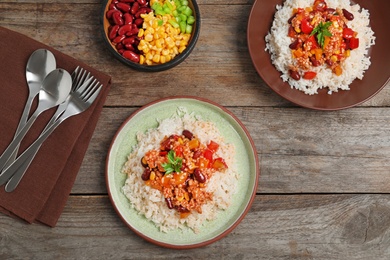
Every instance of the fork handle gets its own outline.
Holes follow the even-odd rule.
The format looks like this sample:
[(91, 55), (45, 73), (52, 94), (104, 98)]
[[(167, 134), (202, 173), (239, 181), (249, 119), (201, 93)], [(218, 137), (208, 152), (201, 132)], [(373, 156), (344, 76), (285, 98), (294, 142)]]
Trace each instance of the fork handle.
[[(9, 186), (9, 190), (15, 189), (18, 184), (26, 171), (29, 165), (34, 158), (41, 145), (63, 120), (57, 120), (44, 132), (16, 159), (13, 163), (0, 174), (0, 185), (5, 184), (11, 178), (15, 177), (13, 184)], [(27, 167), (22, 167), (27, 160), (29, 160), (29, 157), (31, 157), (30, 162), (25, 164)], [(16, 177), (15, 175), (18, 171), (18, 175)]]
[[(33, 93), (30, 91), (29, 95), (24, 108), (22, 115), (18, 124), (17, 129), (15, 132), (14, 137), (15, 138), (23, 128), (25, 125), (28, 119), (28, 117), (33, 101), (35, 97), (38, 93)], [(17, 156), (19, 147), (19, 145), (18, 145), (13, 152), (4, 166), (4, 168), (6, 168), (14, 161)]]
[(34, 113), (26, 123), (25, 125), (20, 131), (14, 138), (13, 140), (6, 149), (3, 153), (0, 158), (0, 170), (2, 170), (5, 166), (7, 162), (12, 155), (13, 153), (18, 147), (20, 143), (32, 125), (35, 121), (39, 113), (40, 112), (35, 111)]

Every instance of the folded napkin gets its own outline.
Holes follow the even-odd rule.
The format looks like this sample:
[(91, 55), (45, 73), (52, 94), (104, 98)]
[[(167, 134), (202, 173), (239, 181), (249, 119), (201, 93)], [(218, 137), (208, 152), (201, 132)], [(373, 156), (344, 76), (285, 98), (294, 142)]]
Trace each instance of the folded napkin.
[[(78, 65), (86, 69), (102, 83), (103, 87), (98, 97), (89, 109), (78, 115), (71, 117), (63, 122), (44, 143), (18, 187), (11, 193), (4, 192), (4, 186), (0, 186), (0, 212), (23, 219), (29, 223), (38, 222), (54, 227), (59, 219), (68, 198), (96, 125), (111, 84), (111, 78), (107, 75), (50, 47), (19, 33), (0, 27), (0, 102), (1, 106), (0, 121), (0, 154), (4, 151), (13, 138), (28, 96), (28, 87), (25, 74), (26, 64), (31, 54), (36, 50), (42, 48), (50, 50), (55, 56), (58, 68), (63, 68), (71, 74)], [(43, 113), (39, 116), (22, 142), (19, 153), (28, 147), (39, 135), (56, 110), (54, 108)], [(35, 98), (32, 111), (38, 106)]]

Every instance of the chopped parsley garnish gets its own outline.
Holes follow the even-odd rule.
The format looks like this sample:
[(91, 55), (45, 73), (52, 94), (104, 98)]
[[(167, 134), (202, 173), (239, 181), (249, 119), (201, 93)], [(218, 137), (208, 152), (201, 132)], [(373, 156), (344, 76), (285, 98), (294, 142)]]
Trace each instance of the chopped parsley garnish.
[(333, 22), (329, 21), (325, 23), (320, 22), (314, 29), (311, 33), (310, 36), (317, 34), (317, 40), (322, 49), (323, 48), (325, 39), (325, 36), (332, 37), (332, 35), (328, 29), (329, 27), (332, 23)]
[(171, 149), (168, 153), (167, 157), (169, 162), (161, 164), (165, 171), (165, 174), (170, 174), (174, 172), (180, 173), (181, 172), (182, 162), (182, 158), (176, 156), (175, 152), (172, 150)]

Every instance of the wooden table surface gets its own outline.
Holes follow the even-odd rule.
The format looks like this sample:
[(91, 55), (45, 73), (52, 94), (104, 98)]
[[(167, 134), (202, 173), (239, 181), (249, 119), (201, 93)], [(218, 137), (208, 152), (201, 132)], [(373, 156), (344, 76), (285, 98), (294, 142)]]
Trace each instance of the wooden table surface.
[[(193, 53), (179, 67), (160, 73), (143, 73), (132, 70), (113, 58), (105, 46), (99, 30), (99, 18), (102, 0), (49, 0), (45, 1), (3, 0), (0, 4), (0, 25), (20, 32), (55, 48), (112, 76), (112, 87), (70, 197), (57, 226), (53, 229), (37, 224), (29, 225), (21, 221), (0, 215), (0, 259), (204, 259), (390, 259), (390, 88), (389, 84), (375, 97), (357, 107), (333, 112), (321, 112), (298, 107), (281, 98), (268, 87), (254, 70), (247, 48), (246, 29), (248, 18), (254, 0), (199, 0), (202, 22), (200, 37)], [(115, 212), (108, 197), (105, 182), (105, 160), (111, 140), (123, 121), (141, 106), (161, 98), (176, 95), (192, 95), (206, 98), (225, 106), (235, 114), (249, 130), (257, 148), (261, 174), (257, 193), (251, 210), (235, 230), (223, 239), (203, 248), (184, 250), (166, 249), (147, 242), (128, 229)]]

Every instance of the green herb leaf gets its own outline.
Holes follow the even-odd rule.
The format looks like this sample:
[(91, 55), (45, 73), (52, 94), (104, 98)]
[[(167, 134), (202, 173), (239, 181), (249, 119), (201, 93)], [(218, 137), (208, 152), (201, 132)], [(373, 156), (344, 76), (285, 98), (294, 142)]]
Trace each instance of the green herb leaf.
[(329, 37), (333, 36), (332, 35), (328, 29), (329, 27), (332, 23), (333, 22), (329, 21), (325, 23), (320, 22), (314, 29), (311, 33), (310, 36), (317, 34), (317, 40), (321, 47), (322, 48), (323, 48), (325, 39), (325, 36)]
[(168, 153), (167, 157), (169, 162), (161, 164), (165, 171), (165, 174), (170, 174), (174, 172), (180, 173), (181, 172), (182, 162), (182, 158), (176, 156), (175, 152), (172, 150), (171, 149)]

